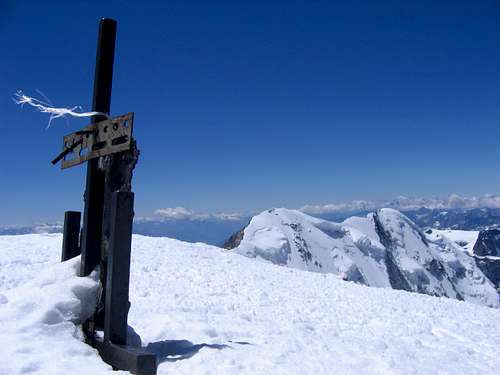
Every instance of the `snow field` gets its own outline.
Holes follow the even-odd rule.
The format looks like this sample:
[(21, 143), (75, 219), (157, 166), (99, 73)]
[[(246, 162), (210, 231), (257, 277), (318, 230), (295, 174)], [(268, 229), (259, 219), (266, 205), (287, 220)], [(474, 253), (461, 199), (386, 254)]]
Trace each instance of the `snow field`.
[[(490, 374), (500, 373), (500, 333), (498, 329), (500, 311), (465, 302), (387, 289), (373, 288), (342, 281), (336, 275), (307, 272), (278, 266), (203, 244), (190, 244), (170, 239), (133, 236), (133, 242), (129, 323), (142, 338), (142, 344), (160, 355), (158, 374)], [(78, 259), (59, 264), (61, 235), (0, 236), (0, 251), (2, 283), (0, 306), (0, 359), (6, 374), (63, 374), (70, 373), (93, 374), (109, 373), (110, 368), (99, 359), (94, 350), (81, 342), (80, 330), (74, 326), (88, 313), (81, 307), (87, 302), (91, 307), (98, 289), (95, 276), (81, 279), (75, 276)], [(27, 247), (34, 263), (19, 275), (16, 270), (26, 266), (19, 262), (19, 253), (26, 253)]]
[[(444, 298), (436, 298), (391, 290), (370, 288), (342, 281), (333, 275), (309, 273), (244, 258), (230, 252), (204, 245), (181, 243), (174, 240), (143, 237), (135, 242), (132, 278), (132, 295), (139, 296), (132, 304), (129, 322), (141, 336), (144, 344), (164, 340), (187, 340), (195, 344), (229, 345), (221, 350), (204, 347), (188, 360), (165, 362), (159, 368), (159, 373), (208, 374), (256, 373), (261, 374), (432, 374), (441, 372), (478, 374), (500, 369), (497, 357), (500, 338), (495, 321), (500, 315), (498, 311)], [(151, 257), (153, 267), (144, 266), (143, 257)], [(145, 316), (153, 317), (153, 322), (146, 320)]]

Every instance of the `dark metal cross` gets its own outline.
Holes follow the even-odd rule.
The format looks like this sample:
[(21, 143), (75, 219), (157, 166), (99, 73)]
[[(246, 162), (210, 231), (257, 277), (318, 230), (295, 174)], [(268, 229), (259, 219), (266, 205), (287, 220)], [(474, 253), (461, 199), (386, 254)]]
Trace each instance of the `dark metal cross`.
[[(83, 328), (87, 343), (98, 349), (102, 359), (116, 369), (127, 370), (139, 375), (155, 375), (157, 367), (155, 355), (127, 345), (129, 298), (129, 284), (134, 194), (131, 190), (132, 173), (139, 156), (139, 151), (132, 136), (133, 126), (133, 112), (125, 115), (111, 118), (102, 115), (93, 116), (91, 125), (64, 137), (62, 151), (52, 162), (61, 162), (61, 168), (67, 168), (87, 162), (87, 173), (85, 195), (85, 205), (82, 229), (80, 235), (80, 212), (68, 211), (65, 215), (62, 260), (67, 260), (81, 253), (81, 265), (80, 276), (87, 276), (99, 265), (102, 290), (96, 311), (90, 319), (83, 324)], [(116, 21), (109, 19), (101, 19), (99, 29), (92, 110), (109, 115), (110, 110), (116, 31)]]

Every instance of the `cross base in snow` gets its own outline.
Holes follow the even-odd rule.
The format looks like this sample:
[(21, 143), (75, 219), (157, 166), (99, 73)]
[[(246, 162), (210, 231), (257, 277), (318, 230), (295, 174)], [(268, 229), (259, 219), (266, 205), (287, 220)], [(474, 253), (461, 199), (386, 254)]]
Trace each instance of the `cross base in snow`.
[(119, 345), (99, 338), (96, 334), (92, 335), (86, 334), (86, 342), (98, 350), (101, 357), (105, 362), (112, 366), (115, 370), (120, 369), (124, 369), (138, 375), (156, 375), (157, 371), (157, 360), (155, 354), (145, 353), (142, 349), (125, 345)]

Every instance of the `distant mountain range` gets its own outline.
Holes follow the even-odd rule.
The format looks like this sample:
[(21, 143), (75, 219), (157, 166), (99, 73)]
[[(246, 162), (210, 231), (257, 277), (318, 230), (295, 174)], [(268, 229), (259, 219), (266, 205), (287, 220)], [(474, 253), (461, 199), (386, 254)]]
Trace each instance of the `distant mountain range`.
[[(303, 206), (298, 210), (312, 216), (331, 221), (342, 221), (351, 216), (365, 216), (369, 213), (384, 207), (396, 209), (402, 212), (422, 228), (474, 230), (480, 230), (500, 227), (500, 196), (494, 195), (486, 195), (479, 197), (461, 197), (457, 195), (451, 195), (446, 199), (426, 198), (415, 198), (399, 197), (393, 200), (381, 201), (354, 201), (340, 204), (310, 205)], [(164, 236), (190, 242), (201, 242), (220, 246), (233, 234), (247, 224), (255, 213), (240, 214), (236, 213), (224, 213), (210, 214), (194, 212), (182, 207), (158, 209), (152, 217), (139, 217), (134, 220), (134, 233), (152, 236)], [(62, 232), (62, 223), (18, 226), (8, 226), (0, 227), (0, 235), (51, 232)]]
[(60, 223), (53, 223), (51, 224), (47, 223), (45, 224), (23, 225), (16, 225), (0, 226), (0, 235), (15, 235), (28, 234), (51, 233), (61, 233), (64, 226)]
[(500, 208), (500, 195), (488, 194), (478, 197), (463, 197), (456, 194), (452, 194), (448, 197), (443, 199), (439, 198), (417, 198), (400, 196), (391, 200), (374, 201), (356, 200), (350, 202), (337, 204), (313, 205), (306, 205), (298, 209), (302, 212), (312, 215), (316, 215), (338, 213), (346, 213), (370, 211), (374, 211), (380, 208), (392, 208), (402, 212), (418, 210), (424, 208), (435, 210), (460, 209), (491, 208)]
[[(500, 232), (484, 232), (483, 238), (474, 247), (477, 257), (467, 253), (464, 247), (436, 230), (423, 230), (402, 213), (393, 209), (383, 208), (362, 217), (351, 217), (339, 224), (310, 216), (296, 210), (276, 209), (265, 211), (253, 217), (249, 224), (230, 238), (225, 247), (247, 256), (259, 258), (283, 266), (322, 273), (333, 273), (345, 280), (376, 287), (389, 287), (408, 291), (469, 301), (494, 307), (500, 307), (499, 295), (496, 288), (498, 273), (493, 272), (490, 279), (482, 270), (490, 265), (489, 258), (496, 263), (500, 239)], [(484, 260), (488, 265), (479, 267), (476, 260)]]
[[(165, 237), (174, 238), (188, 242), (201, 242), (214, 245), (222, 245), (232, 234), (240, 229), (248, 223), (251, 217), (243, 217), (236, 220), (219, 220), (211, 217), (201, 220), (182, 219), (168, 220), (161, 218), (140, 218), (134, 221), (133, 233), (156, 237)], [(0, 235), (16, 235), (38, 233), (61, 233), (64, 225), (58, 222), (53, 224), (18, 225), (0, 226)]]
[[(465, 230), (480, 230), (500, 227), (500, 208), (479, 208), (431, 209), (423, 207), (418, 209), (406, 210), (400, 210), (408, 217), (422, 228)], [(364, 216), (373, 210), (360, 211), (345, 213), (338, 212), (326, 213), (321, 213), (310, 215), (328, 220), (341, 221), (351, 216)]]
[(180, 219), (173, 220), (161, 219), (139, 219), (134, 221), (133, 231), (137, 234), (158, 237), (168, 237), (177, 239), (188, 242), (201, 242), (213, 245), (220, 246), (234, 233), (249, 223), (250, 217), (243, 217), (232, 220), (221, 220), (211, 217), (202, 220)]

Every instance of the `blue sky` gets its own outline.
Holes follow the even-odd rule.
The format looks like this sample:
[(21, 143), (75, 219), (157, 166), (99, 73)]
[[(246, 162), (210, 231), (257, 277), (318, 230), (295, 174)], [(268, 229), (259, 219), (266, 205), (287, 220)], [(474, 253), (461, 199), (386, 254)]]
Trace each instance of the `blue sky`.
[(12, 102), (12, 94), (20, 88), (29, 94), (41, 89), (57, 106), (81, 105), (90, 110), (98, 18), (106, 16), (118, 19), (118, 35), (112, 105), (112, 115), (135, 111), (135, 133), (142, 154), (134, 178), (137, 216), (150, 215), (156, 208), (182, 206), (201, 212), (228, 211), (251, 211), (276, 206), (295, 207), (356, 199), (382, 199), (400, 195), (419, 196), (476, 195), (499, 192), (500, 174), (500, 3), (496, 1), (358, 1), (70, 1), (0, 1), (0, 72), (0, 132), (2, 139), (0, 150), (0, 223), (7, 224), (61, 219), (65, 209), (81, 209), (85, 167), (62, 171), (49, 162), (60, 151), (61, 136), (86, 125), (86, 120), (58, 120), (47, 130), (47, 118), (28, 108), (21, 109)]

